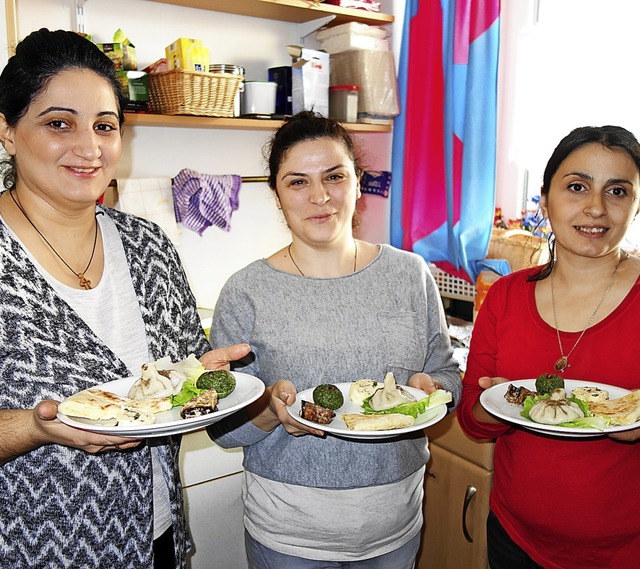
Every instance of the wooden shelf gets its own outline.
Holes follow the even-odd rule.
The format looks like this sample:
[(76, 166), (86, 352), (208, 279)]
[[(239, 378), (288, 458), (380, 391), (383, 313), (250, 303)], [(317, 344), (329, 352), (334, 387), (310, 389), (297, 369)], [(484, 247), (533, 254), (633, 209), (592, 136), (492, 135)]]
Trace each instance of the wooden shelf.
[(353, 9), (313, 2), (313, 0), (151, 0), (161, 3), (228, 13), (296, 23), (303, 23), (333, 15), (335, 19), (326, 25), (333, 26), (350, 22), (358, 22), (373, 25), (391, 24), (394, 20), (394, 15), (357, 9)]
[[(249, 119), (239, 118), (224, 118), (193, 116), (169, 115), (163, 115), (144, 113), (126, 113), (126, 119), (125, 126), (173, 127), (186, 128), (229, 129), (256, 130), (275, 130), (281, 125), (283, 121), (275, 120)], [(375, 125), (359, 123), (344, 123), (346, 128), (354, 132), (374, 132), (385, 133), (393, 131), (391, 125)]]

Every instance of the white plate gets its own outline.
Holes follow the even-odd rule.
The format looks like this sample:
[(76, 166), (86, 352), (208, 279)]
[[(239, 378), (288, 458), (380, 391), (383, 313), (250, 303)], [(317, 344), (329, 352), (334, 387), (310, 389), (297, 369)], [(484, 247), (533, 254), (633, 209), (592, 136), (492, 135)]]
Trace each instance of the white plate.
[[(413, 425), (404, 428), (376, 431), (356, 431), (348, 429), (345, 423), (341, 418), (342, 413), (363, 413), (362, 407), (350, 401), (349, 394), (351, 382), (333, 384), (339, 388), (344, 397), (344, 405), (335, 411), (336, 416), (329, 425), (325, 425), (306, 420), (300, 417), (301, 401), (303, 400), (313, 403), (313, 388), (298, 393), (295, 402), (287, 408), (290, 415), (296, 420), (305, 425), (345, 438), (368, 439), (377, 439), (395, 437), (407, 433), (423, 429), (441, 420), (447, 414), (447, 408), (445, 404), (428, 409), (417, 417)], [(421, 390), (403, 385), (418, 401), (428, 395)]]
[[(602, 435), (609, 433), (628, 430), (640, 427), (640, 423), (629, 425), (608, 427), (603, 430), (592, 428), (583, 428), (538, 424), (520, 415), (524, 406), (508, 403), (504, 397), (505, 393), (510, 383), (518, 387), (522, 386), (535, 392), (535, 379), (506, 382), (496, 385), (484, 391), (480, 397), (481, 404), (488, 412), (505, 421), (519, 425), (528, 429), (554, 436), (575, 437)], [(568, 396), (573, 389), (580, 387), (594, 387), (608, 391), (610, 399), (622, 397), (631, 391), (615, 386), (584, 380), (565, 380), (565, 389)]]
[[(259, 379), (246, 373), (232, 372), (236, 380), (236, 389), (228, 396), (220, 400), (217, 406), (218, 411), (202, 416), (184, 419), (180, 417), (181, 407), (175, 407), (168, 411), (157, 414), (155, 423), (151, 424), (123, 426), (102, 426), (83, 422), (81, 418), (70, 417), (61, 413), (57, 415), (58, 419), (67, 425), (83, 430), (127, 437), (140, 438), (159, 437), (185, 433), (204, 428), (237, 411), (259, 398), (264, 391), (266, 385)], [(130, 377), (95, 386), (96, 388), (111, 392), (121, 396), (127, 396), (129, 390), (138, 377)]]

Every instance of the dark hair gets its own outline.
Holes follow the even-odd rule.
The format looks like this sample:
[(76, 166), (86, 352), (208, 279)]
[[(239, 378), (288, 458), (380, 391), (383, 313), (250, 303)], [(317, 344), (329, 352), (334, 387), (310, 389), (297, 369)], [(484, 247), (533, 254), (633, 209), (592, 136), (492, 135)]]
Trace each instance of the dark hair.
[[(10, 57), (7, 64), (0, 75), (0, 110), (9, 126), (15, 127), (28, 110), (33, 100), (45, 90), (52, 79), (62, 72), (71, 69), (90, 70), (102, 77), (111, 85), (115, 96), (120, 126), (125, 122), (123, 110), (126, 103), (126, 96), (117, 78), (113, 62), (93, 43), (75, 32), (60, 30), (53, 31), (43, 28), (31, 33), (18, 43), (14, 55)], [(0, 163), (5, 188), (15, 187), (15, 163), (12, 157), (3, 159)]]
[(354, 164), (356, 175), (359, 179), (362, 174), (363, 170), (359, 162), (358, 153), (354, 139), (347, 129), (334, 119), (324, 117), (312, 111), (302, 111), (288, 118), (267, 144), (265, 148), (265, 157), (267, 161), (269, 170), (267, 183), (272, 190), (277, 193), (277, 174), (288, 151), (299, 143), (304, 141), (327, 138), (337, 141), (343, 145)]
[[(634, 135), (624, 127), (607, 125), (602, 127), (588, 126), (580, 127), (573, 130), (561, 140), (554, 150), (544, 170), (541, 196), (547, 196), (550, 190), (551, 182), (553, 177), (562, 163), (572, 152), (585, 145), (597, 142), (607, 149), (625, 152), (634, 162), (639, 173), (640, 171), (640, 144)], [(550, 261), (539, 272), (531, 276), (529, 280), (542, 280), (551, 274), (555, 263), (555, 238), (550, 235), (549, 242)]]

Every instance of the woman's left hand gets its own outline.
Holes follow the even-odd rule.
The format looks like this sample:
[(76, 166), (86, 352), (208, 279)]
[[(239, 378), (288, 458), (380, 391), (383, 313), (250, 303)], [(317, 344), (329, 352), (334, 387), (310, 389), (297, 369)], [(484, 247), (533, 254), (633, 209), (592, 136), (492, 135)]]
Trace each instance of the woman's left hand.
[(441, 384), (436, 380), (435, 380), (429, 375), (425, 373), (416, 373), (408, 380), (408, 385), (415, 388), (420, 389), (428, 394), (430, 394), (437, 390), (442, 388)]
[(199, 359), (206, 369), (213, 370), (230, 368), (230, 362), (239, 360), (249, 354), (251, 348), (250, 348), (249, 344), (235, 344), (227, 347), (215, 349), (205, 353)]
[(609, 434), (609, 437), (618, 441), (625, 442), (634, 442), (640, 439), (640, 428), (636, 428), (631, 430), (612, 433)]

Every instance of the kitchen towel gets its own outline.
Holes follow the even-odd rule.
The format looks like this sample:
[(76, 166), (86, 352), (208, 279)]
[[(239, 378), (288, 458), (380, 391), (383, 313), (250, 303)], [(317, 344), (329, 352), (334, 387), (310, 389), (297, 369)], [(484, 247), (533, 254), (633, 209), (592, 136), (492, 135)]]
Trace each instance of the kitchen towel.
[(209, 226), (214, 225), (226, 231), (230, 231), (230, 224), (232, 213), (239, 208), (239, 200), (238, 196), (242, 181), (240, 175), (213, 175), (199, 173), (189, 169), (182, 169), (173, 180), (173, 195), (176, 220), (201, 235)]
[(160, 226), (175, 245), (179, 245), (179, 234), (173, 205), (172, 182), (170, 177), (164, 178), (125, 178), (117, 179), (118, 197), (116, 208), (124, 212), (136, 215), (154, 222)]

